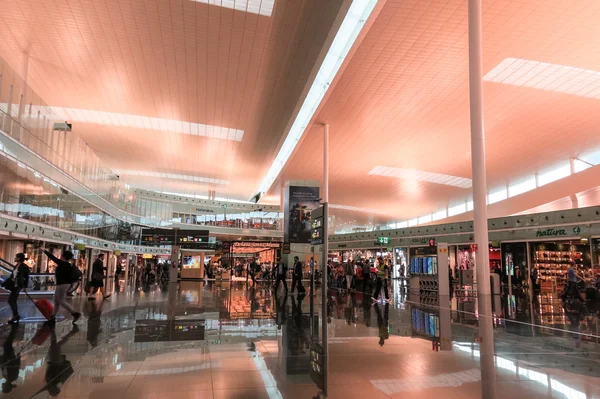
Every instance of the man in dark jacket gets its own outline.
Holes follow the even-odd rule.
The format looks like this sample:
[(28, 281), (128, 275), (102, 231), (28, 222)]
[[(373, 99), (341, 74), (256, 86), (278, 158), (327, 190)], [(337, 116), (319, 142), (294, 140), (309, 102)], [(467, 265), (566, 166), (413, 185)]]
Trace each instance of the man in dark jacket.
[(8, 322), (12, 324), (20, 322), (20, 318), (17, 305), (18, 295), (22, 289), (27, 288), (29, 277), (29, 267), (24, 263), (26, 259), (25, 254), (19, 252), (15, 257), (15, 266), (10, 278), (13, 282), (6, 282), (6, 284), (11, 284), (13, 287), (5, 286), (10, 292), (8, 302), (13, 314), (12, 318)]
[(301, 293), (305, 292), (305, 288), (302, 285), (302, 273), (303, 275), (302, 265), (300, 261), (299, 260), (298, 256), (294, 256), (294, 262), (292, 280), (292, 285), (291, 290), (292, 294), (295, 290), (296, 286), (298, 287), (298, 292)]
[(278, 292), (280, 282), (283, 282), (283, 285), (287, 295), (288, 289), (286, 279), (288, 269), (284, 262), (283, 262), (281, 258), (278, 258), (277, 263), (275, 266), (276, 275), (275, 294)]
[(55, 322), (57, 314), (61, 306), (68, 310), (73, 317), (73, 325), (81, 317), (81, 313), (75, 311), (72, 307), (66, 300), (67, 293), (72, 283), (73, 269), (74, 266), (70, 263), (73, 258), (73, 253), (67, 250), (63, 251), (60, 259), (55, 256), (50, 252), (42, 248), (43, 252), (57, 265), (55, 269), (55, 278), (56, 282), (54, 300), (54, 310), (50, 322)]

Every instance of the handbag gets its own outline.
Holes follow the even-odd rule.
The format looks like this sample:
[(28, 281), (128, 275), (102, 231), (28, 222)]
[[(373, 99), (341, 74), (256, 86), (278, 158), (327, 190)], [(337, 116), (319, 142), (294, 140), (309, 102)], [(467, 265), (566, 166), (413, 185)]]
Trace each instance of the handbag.
[(16, 286), (15, 280), (14, 279), (11, 274), (11, 276), (10, 276), (2, 282), (1, 287), (9, 291), (12, 291)]
[(77, 266), (73, 265), (72, 268), (71, 277), (72, 283), (77, 282), (81, 277), (83, 273), (81, 271)]

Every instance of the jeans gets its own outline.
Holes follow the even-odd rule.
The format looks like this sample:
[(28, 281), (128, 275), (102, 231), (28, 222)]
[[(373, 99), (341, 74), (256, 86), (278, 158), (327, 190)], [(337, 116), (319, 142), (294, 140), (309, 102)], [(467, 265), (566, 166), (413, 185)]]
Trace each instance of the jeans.
[(57, 314), (61, 306), (68, 310), (72, 314), (77, 313), (72, 307), (66, 300), (66, 296), (69, 289), (71, 285), (69, 284), (62, 284), (56, 286), (55, 290), (54, 303), (54, 307), (53, 318)]
[(18, 318), (19, 316), (17, 304), (18, 297), (21, 290), (21, 288), (16, 287), (11, 290), (11, 291), (8, 298), (8, 303), (11, 309), (13, 314), (13, 318)]
[(373, 297), (377, 300), (379, 298), (381, 289), (383, 287), (384, 289), (385, 300), (389, 299), (389, 295), (388, 288), (387, 279), (379, 277), (377, 277), (377, 282), (376, 286), (375, 297)]
[(346, 276), (346, 285), (348, 290), (350, 290), (352, 283), (352, 277), (354, 276), (350, 275), (346, 275), (345, 278)]

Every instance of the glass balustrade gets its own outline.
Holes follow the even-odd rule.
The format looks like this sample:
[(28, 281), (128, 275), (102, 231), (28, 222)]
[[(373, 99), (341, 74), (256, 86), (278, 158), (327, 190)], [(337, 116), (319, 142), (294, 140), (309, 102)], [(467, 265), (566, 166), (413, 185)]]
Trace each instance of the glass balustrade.
[[(254, 212), (250, 215), (189, 215), (183, 218), (173, 213), (173, 203), (149, 198), (138, 198), (135, 191), (110, 170), (76, 132), (63, 128), (55, 128), (57, 117), (49, 106), (29, 87), (21, 95), (22, 78), (0, 57), (0, 129), (34, 153), (119, 209), (131, 215), (130, 222), (155, 226), (168, 226), (178, 223), (246, 229), (282, 230), (281, 214), (273, 217), (273, 212)], [(0, 148), (5, 158), (0, 161), (1, 173), (6, 173), (5, 183), (21, 181), (37, 189), (36, 194), (3, 192), (0, 211), (49, 224), (54, 226), (78, 231), (92, 229), (91, 235), (98, 236), (97, 230), (118, 223), (116, 218), (73, 195), (64, 194), (56, 183), (46, 177), (44, 171), (34, 170), (25, 161), (12, 159), (9, 153)], [(63, 207), (73, 200), (77, 205), (69, 204), (77, 210), (67, 213)], [(25, 176), (15, 175), (15, 170), (24, 169)], [(41, 198), (38, 192), (48, 192), (47, 197)], [(82, 212), (85, 208), (91, 212)]]

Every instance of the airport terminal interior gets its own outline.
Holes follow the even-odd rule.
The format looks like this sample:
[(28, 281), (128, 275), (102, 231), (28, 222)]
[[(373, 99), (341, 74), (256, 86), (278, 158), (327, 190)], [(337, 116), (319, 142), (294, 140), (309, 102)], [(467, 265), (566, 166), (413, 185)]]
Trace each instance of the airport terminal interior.
[(600, 399), (600, 96), (600, 0), (0, 0), (0, 398), (157, 399), (545, 398)]

